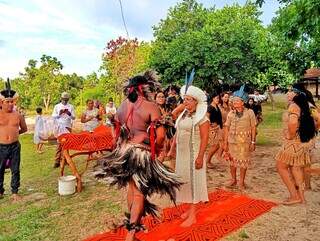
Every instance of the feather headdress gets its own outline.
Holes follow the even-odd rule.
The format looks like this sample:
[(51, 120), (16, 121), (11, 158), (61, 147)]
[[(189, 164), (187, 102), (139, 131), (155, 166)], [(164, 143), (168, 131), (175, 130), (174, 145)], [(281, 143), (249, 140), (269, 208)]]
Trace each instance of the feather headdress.
[(0, 92), (0, 100), (16, 100), (18, 97), (18, 93), (16, 91), (11, 89), (11, 86), (9, 78), (7, 78), (7, 81), (5, 83), (5, 89)]
[(185, 87), (186, 85), (185, 89), (185, 93), (183, 94), (186, 94), (189, 87), (192, 85), (195, 74), (195, 69), (193, 68), (189, 76), (189, 78), (186, 70), (185, 83)]
[(241, 86), (239, 90), (238, 90), (233, 93), (233, 97), (237, 97), (241, 99), (245, 102), (247, 102), (249, 98), (248, 93), (245, 92), (245, 84)]

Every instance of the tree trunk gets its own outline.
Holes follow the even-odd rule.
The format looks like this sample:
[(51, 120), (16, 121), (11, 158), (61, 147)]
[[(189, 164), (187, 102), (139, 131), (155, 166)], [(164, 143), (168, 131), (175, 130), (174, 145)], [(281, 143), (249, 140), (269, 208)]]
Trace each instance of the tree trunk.
[(50, 94), (49, 94), (45, 97), (43, 97), (43, 100), (46, 111), (48, 111), (50, 103)]

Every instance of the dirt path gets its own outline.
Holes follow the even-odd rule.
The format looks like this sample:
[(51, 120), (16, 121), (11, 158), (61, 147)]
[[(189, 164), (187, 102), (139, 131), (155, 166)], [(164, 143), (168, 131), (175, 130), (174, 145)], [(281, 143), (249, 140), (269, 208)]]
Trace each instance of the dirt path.
[[(280, 205), (274, 208), (269, 212), (261, 216), (237, 231), (223, 238), (224, 241), (231, 240), (238, 241), (242, 240), (263, 241), (320, 241), (320, 177), (312, 177), (312, 183), (313, 191), (306, 191), (307, 205), (286, 206)], [(286, 199), (288, 194), (278, 175), (276, 170), (274, 157), (280, 147), (280, 143), (276, 141), (270, 146), (258, 146), (254, 154), (252, 167), (248, 171), (246, 184), (247, 182), (248, 187), (245, 193), (255, 198), (278, 202)], [(215, 160), (216, 168), (208, 171), (208, 187), (210, 192), (218, 188), (226, 189), (225, 186), (228, 182), (230, 177), (228, 167), (223, 163)], [(280, 140), (280, 132), (274, 131), (268, 135), (274, 140)], [(158, 202), (161, 206), (168, 206), (169, 202), (165, 200)], [(248, 238), (241, 238), (243, 231), (250, 237)], [(318, 148), (316, 156), (319, 156), (320, 152)], [(240, 190), (234, 189), (232, 190), (237, 192)]]

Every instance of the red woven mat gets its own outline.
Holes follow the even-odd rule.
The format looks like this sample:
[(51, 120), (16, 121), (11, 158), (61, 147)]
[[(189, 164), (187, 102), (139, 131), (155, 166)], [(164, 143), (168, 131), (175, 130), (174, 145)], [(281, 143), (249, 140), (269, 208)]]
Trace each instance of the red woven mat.
[[(234, 193), (223, 190), (217, 190), (209, 195), (209, 202), (204, 204), (199, 204), (197, 207), (197, 223), (188, 228), (181, 228), (180, 225), (182, 222), (180, 216), (189, 206), (185, 204), (177, 207), (167, 208), (163, 210), (162, 218), (161, 222), (149, 216), (143, 219), (143, 223), (147, 228), (148, 232), (139, 232), (136, 237), (144, 241), (155, 241), (171, 239), (178, 241), (209, 241), (216, 240), (237, 229), (262, 214), (271, 210), (276, 204), (271, 202), (253, 199), (247, 196)], [(123, 241), (127, 231), (123, 227), (110, 232), (99, 234), (85, 240), (86, 241)]]
[(89, 151), (110, 150), (113, 148), (115, 142), (112, 128), (107, 126), (101, 125), (92, 132), (70, 133), (63, 134), (58, 137), (58, 139), (61, 144), (63, 149), (66, 150)]

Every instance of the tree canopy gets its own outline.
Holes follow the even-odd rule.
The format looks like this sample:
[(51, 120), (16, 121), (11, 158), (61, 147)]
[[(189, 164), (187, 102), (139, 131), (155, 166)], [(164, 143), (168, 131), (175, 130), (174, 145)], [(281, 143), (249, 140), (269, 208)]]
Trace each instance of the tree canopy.
[(281, 47), (277, 42), (278, 38), (272, 35), (270, 31), (264, 27), (259, 19), (261, 13), (255, 4), (248, 3), (243, 6), (236, 4), (219, 9), (211, 8), (207, 9), (194, 0), (185, 0), (169, 10), (167, 18), (161, 21), (158, 25), (154, 27), (154, 41), (150, 59), (150, 65), (158, 71), (162, 76), (162, 80), (166, 83), (176, 82), (181, 83), (184, 78), (186, 71), (190, 71), (194, 67), (196, 70), (196, 77), (195, 82), (201, 87), (209, 89), (221, 82), (229, 84), (238, 83), (250, 83), (262, 87), (269, 85), (275, 82), (282, 83), (287, 79), (287, 68), (286, 63), (277, 59)]

